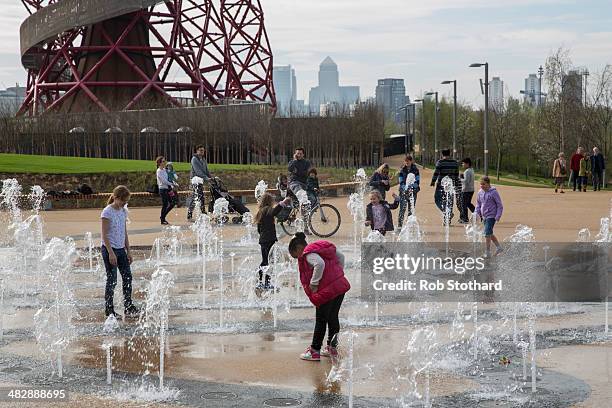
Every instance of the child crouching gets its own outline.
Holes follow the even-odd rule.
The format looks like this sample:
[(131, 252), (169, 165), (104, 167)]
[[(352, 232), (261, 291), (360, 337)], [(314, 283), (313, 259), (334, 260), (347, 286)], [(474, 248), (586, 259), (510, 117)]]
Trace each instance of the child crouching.
[[(306, 294), (316, 308), (316, 319), (312, 342), (305, 352), (300, 355), (301, 359), (311, 361), (320, 361), (320, 356), (337, 358), (337, 338), (340, 328), (338, 315), (346, 292), (350, 291), (350, 284), (344, 275), (344, 255), (338, 251), (333, 243), (323, 240), (307, 244), (304, 233), (297, 233), (289, 244), (290, 255), (298, 260), (298, 264), (301, 283)], [(323, 341), (327, 330), (327, 347), (322, 351)]]

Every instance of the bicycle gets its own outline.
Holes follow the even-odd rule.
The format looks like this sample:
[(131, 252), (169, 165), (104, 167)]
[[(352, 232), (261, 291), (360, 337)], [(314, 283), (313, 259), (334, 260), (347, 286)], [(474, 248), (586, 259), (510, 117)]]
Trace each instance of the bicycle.
[[(315, 203), (310, 209), (307, 214), (304, 214), (305, 222), (304, 228), (311, 230), (314, 235), (323, 238), (328, 238), (335, 234), (339, 229), (341, 221), (341, 217), (337, 208), (330, 204), (320, 202), (320, 192)], [(297, 199), (293, 193), (288, 190), (288, 193), (292, 198), (291, 210), (287, 218), (279, 222), (284, 232), (288, 235), (293, 236), (297, 231), (296, 221), (300, 218), (301, 207)]]

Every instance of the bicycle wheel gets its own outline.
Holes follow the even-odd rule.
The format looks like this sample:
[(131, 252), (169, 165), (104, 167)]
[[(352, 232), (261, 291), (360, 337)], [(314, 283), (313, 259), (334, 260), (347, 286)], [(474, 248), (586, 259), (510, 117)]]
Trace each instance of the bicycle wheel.
[(321, 204), (311, 212), (309, 216), (309, 225), (312, 232), (316, 235), (322, 238), (326, 238), (335, 234), (339, 229), (341, 221), (341, 217), (339, 212), (332, 204)]
[(294, 207), (294, 209), (292, 209), (290, 213), (285, 220), (280, 222), (281, 227), (285, 233), (289, 236), (293, 236), (297, 231), (296, 223), (297, 215), (297, 211)]

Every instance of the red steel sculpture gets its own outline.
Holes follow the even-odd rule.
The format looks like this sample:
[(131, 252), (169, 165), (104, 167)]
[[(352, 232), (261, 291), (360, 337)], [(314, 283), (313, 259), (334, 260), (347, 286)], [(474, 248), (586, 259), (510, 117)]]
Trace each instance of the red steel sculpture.
[(67, 112), (110, 111), (177, 106), (183, 106), (177, 95), (186, 96), (196, 104), (218, 104), (227, 98), (265, 102), (275, 108), (276, 103), (272, 80), (272, 52), (265, 28), (260, 0), (22, 0), (30, 14), (20, 27), (22, 65), (28, 70), (27, 94), (18, 114), (32, 116), (47, 112)]

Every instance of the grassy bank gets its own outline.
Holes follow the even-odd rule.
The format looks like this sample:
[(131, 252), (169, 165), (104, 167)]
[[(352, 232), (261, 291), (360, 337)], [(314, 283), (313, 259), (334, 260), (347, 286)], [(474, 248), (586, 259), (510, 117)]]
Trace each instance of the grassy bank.
[[(0, 154), (0, 178), (15, 177), (25, 186), (40, 185), (47, 190), (73, 190), (83, 183), (90, 185), (97, 192), (105, 192), (112, 191), (113, 187), (119, 184), (125, 184), (133, 191), (145, 191), (148, 186), (155, 183), (155, 163), (151, 161), (71, 157)], [(259, 180), (264, 180), (271, 186), (275, 186), (277, 175), (288, 172), (286, 165), (248, 165), (226, 164), (210, 164), (209, 168), (213, 174), (222, 178), (230, 189), (253, 189)], [(318, 168), (320, 183), (338, 183), (352, 180), (356, 169)], [(190, 163), (174, 163), (179, 176), (179, 182), (182, 188), (188, 188)], [(367, 169), (370, 174), (372, 169)]]
[[(0, 154), (0, 173), (36, 173), (59, 174), (117, 173), (122, 172), (155, 172), (155, 162), (146, 160), (132, 160), (52, 156), (25, 155), (15, 154)], [(210, 164), (211, 171), (245, 171), (254, 170), (264, 166), (256, 165), (215, 164)], [(189, 171), (190, 163), (174, 163), (176, 171)]]

